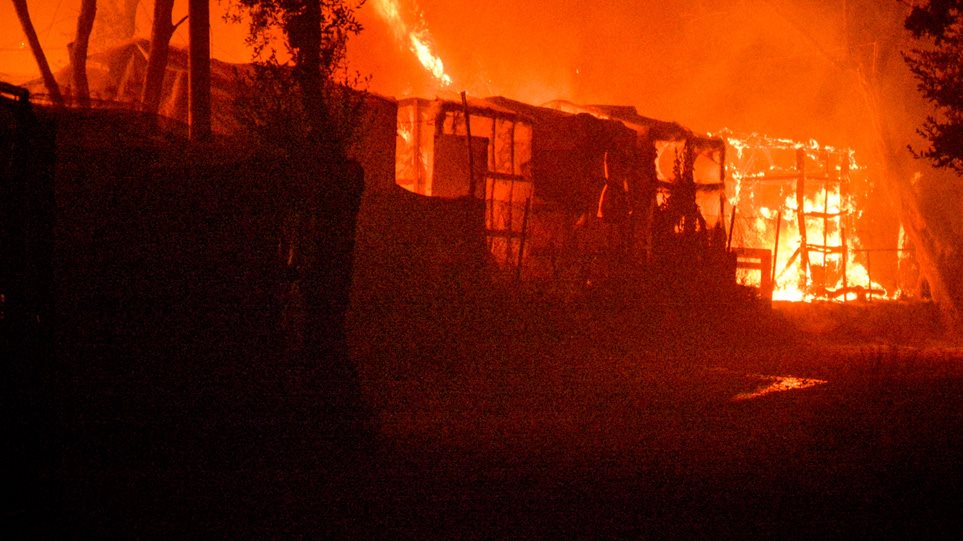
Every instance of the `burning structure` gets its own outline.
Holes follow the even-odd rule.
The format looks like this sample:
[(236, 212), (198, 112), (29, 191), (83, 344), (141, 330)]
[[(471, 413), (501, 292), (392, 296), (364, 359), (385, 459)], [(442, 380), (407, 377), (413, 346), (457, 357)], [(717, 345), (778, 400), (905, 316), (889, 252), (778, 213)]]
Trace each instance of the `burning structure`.
[[(868, 101), (850, 77), (845, 66), (855, 66), (887, 83), (899, 62), (890, 62), (886, 72), (876, 70), (884, 65), (878, 54), (899, 55), (895, 40), (882, 50), (873, 38), (871, 64), (865, 56), (869, 41), (857, 47), (856, 53), (849, 47), (835, 47), (837, 38), (844, 37), (849, 45), (866, 41), (856, 35), (869, 32), (846, 24), (846, 17), (842, 18), (841, 32), (829, 32), (833, 24), (822, 25), (826, 33), (807, 34), (796, 21), (811, 20), (834, 23), (822, 9), (768, 3), (762, 12), (751, 4), (737, 6), (721, 15), (733, 31), (729, 35), (740, 38), (718, 43), (712, 30), (717, 18), (695, 16), (703, 10), (702, 6), (660, 4), (641, 10), (625, 5), (606, 5), (605, 9), (591, 11), (575, 9), (555, 21), (562, 26), (539, 25), (552, 30), (535, 32), (527, 17), (513, 16), (514, 5), (490, 6), (475, 15), (475, 22), (485, 20), (484, 24), (466, 25), (447, 22), (455, 19), (436, 14), (457, 11), (447, 4), (427, 5), (424, 14), (415, 0), (379, 0), (369, 4), (371, 9), (364, 10), (367, 39), (379, 41), (364, 42), (352, 52), (352, 59), (363, 72), (376, 73), (379, 92), (399, 96), (431, 96), (433, 92), (454, 88), (464, 88), (479, 96), (495, 94), (511, 95), (531, 103), (544, 104), (546, 99), (562, 95), (582, 103), (632, 103), (645, 104), (638, 110), (664, 118), (677, 114), (686, 123), (714, 126), (729, 125), (743, 129), (763, 129), (777, 133), (785, 133), (803, 141), (811, 134), (852, 144), (860, 149), (860, 158), (875, 167), (873, 176), (881, 185), (896, 177), (907, 184), (915, 172), (905, 166), (902, 171), (885, 170), (880, 156), (871, 155), (875, 136), (868, 128), (859, 127), (860, 118), (874, 118), (874, 112), (861, 109)], [(653, 268), (659, 262), (659, 208), (663, 206), (678, 162), (684, 166), (686, 147), (694, 150), (693, 173), (698, 210), (708, 230), (724, 232), (726, 248), (736, 255), (741, 270), (737, 280), (760, 287), (762, 297), (768, 297), (771, 288), (775, 299), (803, 299), (826, 298), (845, 300), (861, 296), (879, 298), (885, 291), (891, 297), (914, 287), (895, 282), (896, 251), (900, 251), (900, 261), (910, 253), (897, 244), (896, 225), (882, 232), (880, 227), (864, 227), (865, 247), (859, 239), (861, 201), (854, 199), (859, 190), (839, 191), (840, 216), (833, 216), (834, 182), (817, 179), (827, 167), (818, 154), (828, 148), (813, 149), (811, 142), (799, 143), (783, 139), (743, 137), (725, 133), (722, 138), (703, 137), (707, 141), (716, 141), (703, 149), (680, 143), (683, 139), (695, 142), (694, 134), (686, 135), (687, 129), (674, 123), (664, 123), (657, 129), (634, 122), (635, 111), (620, 107), (598, 107), (559, 102), (548, 104), (548, 108), (574, 116), (585, 113), (600, 120), (615, 120), (644, 138), (643, 132), (649, 130), (656, 143), (655, 178), (639, 183), (640, 191), (630, 194), (631, 188), (624, 188), (629, 204), (639, 204), (630, 211), (627, 221), (632, 236), (622, 244), (627, 247), (619, 257), (626, 266)], [(591, 216), (593, 212), (582, 212), (574, 217), (548, 219), (550, 207), (558, 208), (549, 177), (538, 147), (546, 148), (554, 130), (540, 107), (532, 106), (525, 113), (533, 131), (532, 141), (531, 173), (508, 173), (517, 176), (531, 175), (531, 183), (499, 180), (500, 187), (508, 186), (509, 195), (498, 204), (487, 204), (485, 213), (485, 234), (488, 251), (507, 276), (530, 280), (546, 280), (551, 283), (596, 281), (604, 264), (605, 239), (612, 236), (601, 231), (619, 229), (606, 220), (598, 220), (598, 205), (605, 176), (604, 164), (614, 165), (620, 158), (614, 153), (603, 152), (590, 160), (583, 160), (592, 171), (580, 177), (591, 180), (593, 196), (582, 194), (581, 209), (595, 208), (589, 227), (572, 228), (581, 215)], [(86, 67), (91, 79), (108, 78), (98, 89), (96, 80), (92, 82), (93, 99), (128, 102), (128, 106), (136, 108), (141, 92), (133, 88), (143, 79), (146, 55), (146, 41), (133, 39), (123, 45), (124, 52), (110, 57), (91, 54)], [(668, 19), (681, 14), (669, 35), (674, 39), (620, 41), (617, 48), (600, 49), (594, 34), (600, 29), (619, 30), (638, 25), (647, 18)], [(186, 120), (186, 57), (176, 45), (172, 50), (161, 107), (162, 115)], [(952, 251), (953, 240), (931, 249), (917, 231), (915, 213), (903, 210), (908, 235), (920, 246), (921, 260), (937, 298), (941, 297), (935, 275), (941, 264), (939, 258), (925, 254), (935, 250), (940, 253)], [(213, 78), (214, 124), (222, 126), (230, 122), (229, 115), (218, 115), (230, 110), (225, 104), (231, 98), (221, 90), (228, 88), (234, 65), (216, 61), (212, 63)], [(817, 184), (829, 182), (828, 196), (811, 193), (803, 198), (803, 210), (798, 213), (786, 198), (794, 198), (795, 179), (775, 180), (778, 175), (796, 175), (796, 148), (804, 149), (806, 174), (805, 191), (818, 191)], [(513, 39), (489, 39), (500, 32), (520, 34), (519, 30), (528, 28), (538, 45), (519, 52), (506, 63)], [(219, 58), (246, 62), (250, 52), (240, 47), (228, 47), (229, 39), (216, 40)], [(487, 173), (476, 163), (490, 160), (487, 155), (484, 160), (475, 160), (477, 170), (472, 175), (479, 189), (485, 184), (486, 194), (478, 193), (478, 200), (497, 201), (502, 194), (488, 191)], [(708, 64), (701, 70), (677, 69), (679, 65), (696, 65), (706, 49), (717, 47), (719, 62)], [(728, 107), (746, 86), (759, 89), (744, 107)], [(821, 111), (805, 118), (779, 113), (794, 109), (786, 106), (788, 100), (805, 100), (796, 111)], [(435, 190), (440, 185), (418, 187), (411, 185), (412, 192), (438, 198), (452, 196)], [(721, 181), (727, 184), (723, 194), (711, 185), (720, 184), (700, 171), (722, 168)], [(767, 153), (778, 158), (775, 169), (765, 171), (752, 169), (766, 161), (760, 158)], [(3, 53), (26, 59), (28, 53), (21, 42)], [(448, 133), (453, 136), (444, 145), (453, 145), (450, 155), (456, 157), (468, 154), (458, 148), (457, 134)], [(48, 52), (55, 55), (64, 48), (51, 36), (45, 36)], [(842, 62), (826, 51), (848, 51), (854, 62)], [(757, 45), (768, 50), (782, 50), (775, 58), (760, 57)], [(852, 163), (849, 172), (851, 178), (865, 175), (865, 169)], [(831, 175), (836, 175), (844, 150), (834, 156)], [(659, 85), (636, 84), (660, 73)], [(216, 18), (212, 32), (229, 35)], [(483, 38), (490, 44), (482, 55), (475, 50)], [(465, 167), (462, 158), (438, 167)], [(473, 126), (472, 138), (492, 138)], [(37, 5), (36, 11), (57, 12), (52, 6)], [(570, 144), (563, 140), (574, 135), (557, 135), (558, 145)], [(474, 27), (485, 29), (488, 35), (472, 35)], [(490, 106), (508, 107), (496, 100), (484, 100)], [(892, 18), (888, 21), (901, 29), (902, 18)], [(7, 62), (3, 70), (13, 75), (13, 62)], [(689, 220), (698, 230), (703, 226), (698, 218)], [(882, 11), (897, 15), (901, 8), (892, 7)], [(57, 78), (65, 89), (69, 83), (62, 74)], [(832, 107), (816, 108), (821, 100), (831, 103)], [(907, 118), (900, 117), (900, 126), (912, 126)], [(453, 99), (452, 110), (456, 114), (461, 105)], [(390, 57), (392, 49), (399, 51), (403, 58)], [(908, 86), (906, 92), (890, 94), (904, 96), (915, 91)], [(453, 176), (468, 179), (468, 174), (457, 172)], [(451, 39), (453, 27), (459, 32), (457, 39)], [(647, 208), (635, 195), (651, 202)], [(671, 212), (685, 214), (685, 209), (667, 209)], [(64, 64), (64, 60), (52, 62), (55, 68)], [(780, 77), (771, 76), (777, 64)], [(572, 184), (571, 191), (578, 194), (581, 189)], [(886, 255), (870, 251), (876, 249), (887, 250)], [(956, 274), (951, 270), (938, 273), (950, 276)], [(635, 176), (645, 176), (637, 166)], [(805, 242), (800, 241), (800, 229), (804, 232)], [(526, 214), (526, 203), (529, 199), (532, 205)], [(890, 205), (883, 212), (896, 212)], [(100, 41), (98, 46), (117, 41)], [(66, 39), (72, 32), (60, 32)], [(800, 218), (803, 213), (804, 226), (800, 228)], [(599, 232), (589, 233), (596, 224)], [(407, 186), (408, 179), (402, 179), (401, 185)], [(445, 100), (421, 100), (426, 103)], [(900, 149), (905, 145), (898, 143), (894, 148)], [(560, 185), (573, 181), (566, 178)], [(608, 190), (609, 196), (619, 190)], [(692, 45), (680, 49), (682, 43)], [(726, 200), (720, 204), (719, 194)], [(645, 190), (654, 190), (654, 197)], [(868, 122), (867, 127), (879, 122)]]
[(482, 100), (466, 100), (463, 104), (441, 100), (429, 101), (415, 98), (399, 102), (396, 183), (415, 193), (431, 196), (452, 198), (463, 197), (482, 198), (486, 201), (484, 224), (488, 247), (502, 267), (521, 268), (524, 255), (525, 231), (533, 193), (532, 170), (532, 121), (512, 111)]
[[(759, 288), (759, 296), (778, 300), (849, 299), (886, 295), (886, 290), (872, 280), (864, 265), (868, 252), (858, 243), (856, 202), (851, 187), (863, 173), (850, 152), (816, 144), (724, 132), (719, 136), (699, 134), (679, 124), (641, 116), (632, 106), (582, 105), (560, 100), (538, 106), (502, 97), (457, 100), (409, 98), (398, 101), (373, 96), (376, 114), (368, 114), (355, 155), (377, 156), (376, 179), (369, 179), (369, 192), (376, 185), (384, 197), (386, 182), (435, 200), (471, 197), (481, 204), (451, 207), (479, 215), (458, 217), (458, 223), (480, 227), (490, 270), (504, 281), (535, 284), (539, 288), (568, 293), (610, 279), (637, 281), (650, 278), (667, 283), (742, 283)], [(135, 84), (146, 63), (145, 41), (134, 40), (91, 57), (91, 93), (105, 104), (135, 102), (140, 93)], [(186, 54), (173, 47), (161, 111), (167, 117), (186, 121)], [(238, 66), (214, 62), (215, 128), (224, 133), (237, 129), (230, 111)], [(358, 238), (374, 239), (378, 232), (361, 231)], [(384, 165), (394, 160), (394, 174)], [(444, 260), (442, 249), (432, 251)], [(394, 142), (385, 133), (397, 133)], [(66, 81), (66, 70), (57, 75)]]
[(472, 197), (485, 200), (485, 233), (491, 258), (506, 275), (565, 291), (608, 279), (639, 279), (647, 271), (666, 273), (673, 269), (695, 269), (699, 280), (719, 281), (732, 270), (725, 251), (725, 144), (722, 139), (699, 135), (677, 124), (641, 117), (632, 107), (580, 106), (559, 100), (540, 107), (500, 97), (479, 100), (453, 101), (412, 99), (399, 102), (397, 183), (412, 192), (433, 197)]
[(866, 187), (865, 169), (856, 163), (853, 150), (754, 135), (742, 136), (726, 131), (719, 136), (701, 135), (678, 124), (640, 116), (633, 107), (574, 104), (557, 100), (540, 107), (501, 97), (465, 101), (407, 99), (399, 103), (396, 183), (413, 193), (442, 198), (472, 197), (485, 200), (485, 233), (491, 257), (507, 275), (568, 290), (600, 280), (644, 275), (664, 279), (683, 268), (694, 283), (735, 281), (758, 288), (760, 297), (792, 301), (821, 299), (841, 301), (890, 296), (871, 276), (868, 267), (870, 251), (859, 243), (857, 188)]
[(756, 254), (762, 249), (772, 254), (768, 269), (770, 273), (740, 273), (740, 279), (772, 292), (773, 299), (795, 301), (820, 298), (842, 301), (888, 295), (884, 288), (872, 280), (865, 265), (869, 251), (861, 247), (858, 234), (859, 209), (855, 189), (866, 186), (865, 170), (856, 163), (854, 152), (849, 149), (837, 149), (812, 141), (807, 144), (757, 135), (742, 136), (728, 132), (723, 134), (730, 148), (728, 168), (731, 180), (726, 194), (734, 206), (733, 237), (740, 247), (738, 254)]

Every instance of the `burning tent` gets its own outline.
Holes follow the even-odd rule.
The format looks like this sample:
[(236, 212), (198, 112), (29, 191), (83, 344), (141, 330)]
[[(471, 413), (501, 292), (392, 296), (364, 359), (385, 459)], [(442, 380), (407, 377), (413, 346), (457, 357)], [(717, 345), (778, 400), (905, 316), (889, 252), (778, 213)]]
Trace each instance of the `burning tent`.
[(733, 263), (728, 253), (724, 218), (726, 213), (725, 184), (725, 143), (722, 139), (698, 134), (676, 123), (661, 121), (642, 116), (632, 106), (594, 105), (577, 105), (562, 100), (546, 104), (551, 108), (574, 113), (587, 113), (597, 118), (616, 120), (634, 133), (637, 160), (633, 165), (645, 185), (651, 186), (651, 191), (643, 196), (651, 207), (651, 212), (645, 213), (643, 230), (648, 237), (645, 247), (650, 274), (663, 281), (666, 285), (677, 284), (684, 287), (722, 284), (731, 281)]
[[(724, 222), (724, 209), (720, 207), (720, 199), (725, 189), (725, 143), (722, 139), (698, 134), (676, 123), (657, 120), (642, 116), (631, 106), (595, 105), (577, 105), (562, 101), (553, 101), (546, 106), (564, 111), (588, 113), (598, 118), (617, 120), (636, 133), (638, 147), (650, 147), (648, 151), (654, 151), (655, 178), (657, 186), (657, 201), (660, 205), (689, 171), (696, 186), (696, 203), (709, 228), (713, 228)], [(687, 170), (682, 162), (686, 152), (692, 152), (692, 161)]]
[[(507, 277), (546, 284), (566, 290), (618, 272), (617, 264), (631, 254), (640, 255), (644, 250), (631, 250), (634, 240), (646, 238), (629, 222), (645, 215), (649, 207), (643, 203), (653, 175), (641, 175), (635, 134), (619, 122), (599, 119), (587, 114), (575, 115), (498, 97), (462, 102), (412, 99), (399, 102), (397, 183), (413, 192), (436, 197), (463, 197), (471, 193), (485, 200), (485, 234), (492, 259)], [(474, 171), (469, 175), (468, 162), (474, 163)]]
[[(140, 110), (150, 42), (143, 39), (134, 39), (89, 56), (87, 66), (90, 91), (94, 107)], [(372, 190), (382, 190), (394, 183), (394, 149), (396, 106), (395, 100), (367, 92), (355, 139), (348, 150), (351, 157), (361, 163), (366, 173), (366, 187)], [(236, 100), (240, 93), (243, 78), (250, 74), (250, 64), (233, 64), (211, 59), (212, 128), (222, 134), (236, 133), (241, 127), (238, 121)], [(158, 114), (186, 127), (188, 120), (188, 50), (171, 45), (169, 52)], [(66, 68), (54, 74), (69, 100), (70, 94), (70, 69)], [(45, 91), (42, 81), (38, 80), (25, 85), (31, 94), (43, 96)]]
[[(141, 100), (149, 53), (149, 41), (142, 39), (133, 39), (88, 56), (87, 71), (91, 98), (95, 106), (103, 107), (139, 109)], [(188, 120), (188, 79), (189, 67), (187, 50), (172, 45), (169, 50), (160, 106), (158, 112), (162, 116), (186, 125)], [(212, 124), (214, 128), (224, 134), (237, 130), (237, 122), (232, 108), (238, 73), (247, 70), (247, 65), (233, 64), (211, 59)], [(55, 76), (67, 99), (71, 98), (71, 73), (68, 67), (57, 72)], [(45, 88), (41, 80), (36, 80), (26, 84), (32, 95), (44, 95)]]
[(534, 194), (529, 223), (529, 258), (526, 262), (526, 276), (537, 279), (548, 279), (564, 287), (574, 285), (583, 286), (592, 281), (608, 277), (644, 263), (645, 224), (649, 208), (644, 201), (651, 188), (651, 178), (639, 166), (642, 161), (633, 132), (619, 122), (600, 119), (588, 114), (572, 114), (545, 107), (539, 107), (501, 97), (488, 100), (531, 118), (533, 122), (532, 167)]
[(683, 268), (695, 282), (726, 277), (730, 266), (725, 255), (724, 141), (698, 135), (678, 125), (640, 117), (632, 107), (580, 106), (558, 101), (541, 108), (501, 97), (463, 102), (413, 99), (399, 102), (397, 183), (412, 192), (437, 197), (484, 197), (486, 204), (486, 238), (496, 266), (528, 281), (547, 282), (564, 289), (589, 285), (596, 280)]
[(462, 103), (452, 101), (411, 98), (398, 102), (396, 182), (405, 189), (418, 194), (445, 198), (472, 197), (485, 200), (485, 235), (489, 250), (500, 268), (519, 272), (525, 256), (525, 226), (533, 195), (531, 162), (532, 158), (532, 124), (530, 119), (484, 100), (472, 99)]

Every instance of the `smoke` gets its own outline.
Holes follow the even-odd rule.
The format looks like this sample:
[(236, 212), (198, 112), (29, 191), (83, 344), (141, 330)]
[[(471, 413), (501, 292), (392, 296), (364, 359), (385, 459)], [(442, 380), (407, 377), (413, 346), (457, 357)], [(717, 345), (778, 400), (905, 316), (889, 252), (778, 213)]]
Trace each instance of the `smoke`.
[[(678, 121), (700, 131), (715, 131), (723, 127), (807, 140), (811, 138), (839, 146), (858, 145), (865, 136), (865, 104), (855, 88), (854, 74), (858, 70), (890, 81), (903, 97), (915, 94), (898, 57), (904, 7), (896, 2), (785, 0), (745, 0), (725, 3), (688, 0), (604, 1), (528, 1), (521, 10), (517, 1), (419, 0), (424, 28), (431, 31), (433, 49), (458, 89), (477, 95), (501, 95), (537, 104), (558, 98), (583, 103), (610, 103), (635, 105), (643, 115)], [(433, 96), (443, 89), (408, 58), (410, 51), (398, 45), (391, 27), (374, 14), (378, 1), (361, 9), (366, 25), (364, 46), (354, 45), (351, 57), (356, 66), (371, 67), (373, 90), (392, 96)], [(897, 67), (872, 67), (874, 46), (878, 58), (886, 46)]]
[[(425, 26), (431, 31), (435, 52), (455, 82), (451, 90), (465, 90), (476, 96), (501, 95), (537, 105), (558, 98), (586, 104), (598, 103), (634, 105), (642, 115), (679, 122), (697, 131), (716, 132), (724, 127), (740, 133), (757, 133), (854, 149), (858, 160), (869, 167), (870, 185), (860, 186), (864, 244), (871, 247), (895, 247), (898, 231), (892, 206), (878, 189), (886, 158), (879, 153), (880, 126), (875, 119), (886, 118), (898, 153), (906, 143), (918, 143), (914, 129), (928, 113), (899, 54), (913, 45), (901, 24), (909, 8), (896, 0), (738, 0), (731, 2), (689, 0), (587, 1), (561, 0), (529, 0), (522, 9), (516, 0), (419, 0)], [(383, 19), (368, 17), (364, 46), (352, 50), (355, 66), (371, 67), (372, 89), (385, 95), (432, 97), (445, 92), (395, 39)], [(904, 152), (895, 158), (915, 169), (926, 168)], [(874, 260), (875, 273), (884, 269)]]
[[(906, 8), (896, 1), (742, 0), (731, 2), (680, 0), (610, 1), (528, 0), (522, 7), (516, 0), (371, 0), (358, 13), (366, 29), (348, 44), (351, 67), (372, 76), (371, 89), (388, 96), (430, 96), (463, 89), (476, 96), (501, 95), (536, 104), (559, 98), (579, 102), (635, 105), (643, 115), (675, 121), (704, 132), (727, 127), (740, 132), (757, 132), (803, 140), (815, 138), (836, 146), (861, 146), (867, 138), (866, 105), (856, 87), (855, 72), (874, 77), (885, 97), (900, 105), (890, 112), (908, 126), (914, 126), (925, 114), (897, 51), (910, 47), (901, 28)], [(41, 40), (54, 69), (66, 66), (66, 44), (72, 37), (80, 0), (29, 3)], [(13, 79), (36, 78), (36, 69), (9, 2), (0, 2), (0, 72)], [(225, 6), (212, 1), (213, 53), (224, 61), (243, 62), (250, 58), (243, 44), (244, 25), (227, 25), (218, 16)], [(138, 13), (137, 34), (145, 38), (149, 30), (152, 1), (142, 0)], [(172, 41), (176, 45), (187, 45), (182, 27)], [(186, 10), (186, 0), (177, 1), (174, 18)]]

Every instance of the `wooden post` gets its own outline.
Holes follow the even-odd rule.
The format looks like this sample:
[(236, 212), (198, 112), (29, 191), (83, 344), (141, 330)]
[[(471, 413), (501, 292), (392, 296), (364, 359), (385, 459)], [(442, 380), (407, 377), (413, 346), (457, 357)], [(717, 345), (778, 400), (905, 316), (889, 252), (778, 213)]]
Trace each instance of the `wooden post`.
[(730, 249), (733, 236), (734, 227), (734, 223), (736, 215), (736, 206), (734, 205), (731, 210), (730, 225), (727, 241), (726, 249), (727, 253)]
[(771, 268), (772, 276), (771, 281), (773, 285), (773, 289), (775, 288), (776, 274), (777, 270), (778, 252), (782, 215), (782, 209), (780, 208), (777, 215), (777, 221), (774, 245), (772, 259), (772, 270)]
[[(724, 220), (724, 193), (720, 193), (719, 198), (719, 213), (717, 222), (716, 227), (720, 226), (724, 228), (725, 225)], [(729, 245), (727, 241), (727, 251)]]
[(209, 139), (211, 135), (211, 84), (210, 61), (210, 23), (209, 0), (189, 0), (188, 6), (189, 20), (189, 99), (190, 138), (194, 141), (201, 141)]
[(824, 249), (822, 254), (823, 276), (823, 288), (825, 289), (827, 285), (827, 274), (828, 234), (828, 224), (829, 220), (828, 209), (828, 195), (829, 183), (828, 181), (824, 183), (824, 198), (823, 233), (823, 247)]
[(841, 256), (841, 261), (842, 279), (844, 295), (843, 298), (843, 303), (847, 302), (847, 294), (845, 293), (848, 289), (847, 266), (848, 249), (847, 246), (846, 232), (841, 220), (840, 222), (840, 234), (842, 247)]
[(412, 152), (411, 156), (412, 162), (412, 166), (415, 172), (415, 177), (413, 185), (415, 193), (422, 195), (426, 195), (426, 178), (427, 171), (423, 171), (423, 166), (421, 158), (421, 123), (420, 118), (421, 108), (419, 99), (414, 99), (413, 105), (412, 148)]
[(466, 127), (467, 148), (468, 156), (468, 195), (473, 198), (475, 197), (475, 189), (476, 187), (474, 175), (474, 161), (472, 145), (471, 124), (471, 120), (469, 108), (467, 100), (466, 91), (460, 92), (463, 107), (463, 111)]
[(516, 267), (515, 280), (516, 284), (519, 284), (521, 280), (521, 276), (524, 252), (527, 236), (527, 230), (530, 212), (531, 210), (531, 197), (527, 197), (523, 215), (522, 226), (520, 234), (520, 241), (518, 253), (518, 259)]
[(800, 246), (799, 250), (800, 260), (800, 286), (805, 292), (808, 288), (810, 265), (808, 249), (808, 244), (806, 226), (805, 203), (805, 152), (801, 147), (796, 151), (797, 171), (796, 199), (797, 207), (797, 217), (800, 239)]
[[(486, 175), (486, 192), (488, 216), (488, 226), (491, 230), (495, 231), (495, 199), (496, 181), (495, 177)], [(488, 147), (488, 164), (494, 169), (495, 159), (496, 131), (496, 121), (492, 117), (490, 137)], [(495, 242), (494, 236), (489, 236), (489, 250), (494, 250)]]
[[(841, 257), (841, 263), (843, 284), (844, 292), (848, 287), (847, 267), (848, 265), (848, 254), (845, 217), (842, 213), (844, 207), (846, 195), (846, 183), (849, 177), (849, 154), (847, 152), (841, 162), (841, 168), (839, 181), (840, 203), (840, 230), (841, 240), (843, 247)], [(844, 296), (844, 303), (846, 300), (846, 296)]]

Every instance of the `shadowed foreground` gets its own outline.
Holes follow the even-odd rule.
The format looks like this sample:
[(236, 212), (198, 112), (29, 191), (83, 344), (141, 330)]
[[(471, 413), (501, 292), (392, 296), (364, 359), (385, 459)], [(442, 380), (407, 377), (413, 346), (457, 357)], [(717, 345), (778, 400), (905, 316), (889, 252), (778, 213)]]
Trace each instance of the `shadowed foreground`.
[[(884, 305), (819, 311), (819, 307), (780, 307), (773, 311), (740, 304), (676, 305), (670, 296), (634, 296), (623, 290), (557, 305), (479, 281), (466, 292), (444, 283), (417, 288), (417, 269), (406, 269), (406, 288), (357, 297), (350, 314), (350, 340), (365, 404), (344, 399), (345, 376), (320, 359), (293, 354), (277, 326), (283, 312), (276, 261), (274, 187), (255, 162), (190, 154), (169, 140), (113, 133), (138, 147), (130, 151), (100, 140), (74, 140), (64, 128), (59, 147), (53, 260), (55, 311), (53, 342), (10, 365), (17, 417), (12, 445), (25, 467), (15, 468), (5, 523), (36, 538), (256, 539), (649, 538), (959, 538), (963, 490), (963, 351), (939, 341), (932, 306)], [(789, 376), (816, 383), (807, 388), (752, 396)]]
[[(772, 538), (956, 538), (960, 533), (963, 425), (963, 352), (918, 341), (903, 346), (829, 339), (817, 348), (782, 315), (736, 314), (729, 331), (691, 330), (661, 311), (605, 313), (582, 306), (575, 316), (554, 317), (550, 307), (511, 313), (516, 331), (496, 335), (479, 350), (466, 350), (458, 333), (415, 345), (416, 354), (369, 360), (363, 380), (380, 421), (381, 456), (375, 490), (386, 507), (370, 534), (390, 537), (545, 538)], [(767, 387), (766, 375), (819, 379), (814, 387), (734, 400)], [(904, 315), (910, 326), (921, 321)]]

